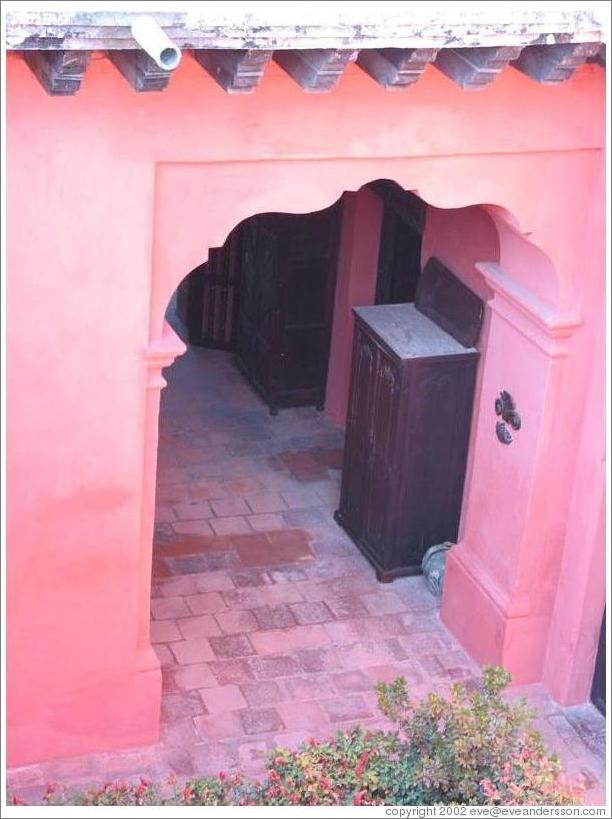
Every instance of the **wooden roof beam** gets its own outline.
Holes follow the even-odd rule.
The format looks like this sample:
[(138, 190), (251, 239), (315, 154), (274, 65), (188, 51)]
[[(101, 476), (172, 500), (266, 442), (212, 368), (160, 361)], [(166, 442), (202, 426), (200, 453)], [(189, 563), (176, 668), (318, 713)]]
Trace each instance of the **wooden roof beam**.
[(116, 50), (107, 52), (109, 59), (122, 75), (137, 92), (151, 92), (162, 91), (167, 87), (172, 71), (167, 71), (159, 67), (155, 61), (142, 50), (135, 51), (127, 50)]
[(519, 57), (522, 50), (520, 46), (501, 46), (497, 47), (445, 49), (439, 52), (434, 64), (437, 68), (454, 82), (462, 88), (473, 89), (480, 88), (490, 84), (509, 63)]
[(386, 49), (371, 49), (360, 51), (357, 61), (358, 66), (383, 87), (391, 89), (403, 87), (413, 84), (418, 80), (428, 64), (434, 60), (437, 54), (437, 49), (410, 49), (388, 48)]
[(51, 95), (74, 95), (79, 89), (90, 59), (90, 53), (81, 51), (33, 51), (24, 53), (25, 61), (47, 93)]
[(226, 92), (238, 94), (251, 93), (260, 83), (266, 66), (272, 58), (272, 50), (252, 50), (194, 50), (194, 56), (196, 60)]
[(596, 54), (592, 56), (587, 58), (587, 62), (594, 63), (599, 65), (605, 69), (606, 63), (606, 47), (604, 43), (601, 43), (599, 50)]
[(524, 48), (519, 57), (512, 62), (513, 67), (540, 83), (547, 84), (553, 84), (562, 82), (570, 78), (576, 69), (585, 63), (588, 58), (597, 56), (600, 52), (601, 43), (567, 43), (541, 46), (537, 45)]
[(344, 71), (348, 63), (357, 60), (358, 50), (316, 49), (301, 50), (274, 51), (274, 59), (306, 92), (317, 93), (328, 91), (335, 85)]

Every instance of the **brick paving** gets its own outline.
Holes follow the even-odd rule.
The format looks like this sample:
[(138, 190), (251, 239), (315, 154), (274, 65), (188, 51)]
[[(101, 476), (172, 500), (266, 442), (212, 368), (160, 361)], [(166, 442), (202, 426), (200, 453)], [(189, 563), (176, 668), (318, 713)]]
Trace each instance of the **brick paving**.
[[(312, 408), (288, 409), (273, 418), (232, 365), (229, 353), (190, 348), (167, 373), (169, 387), (161, 396), (157, 504), (151, 610), (151, 638), (162, 664), (163, 690), (160, 742), (154, 746), (35, 765), (9, 771), (9, 786), (29, 800), (39, 798), (44, 783), (51, 780), (80, 784), (141, 775), (164, 779), (172, 771), (179, 777), (241, 767), (254, 776), (261, 771), (263, 753), (277, 743), (293, 747), (311, 736), (323, 738), (357, 721), (369, 726), (385, 726), (376, 709), (374, 682), (404, 675), (416, 695), (445, 688), (454, 680), (471, 681), (479, 672), (439, 620), (437, 604), (420, 577), (404, 578), (384, 586), (331, 516), (338, 501), (343, 435)], [(563, 709), (554, 704), (539, 685), (512, 691), (526, 695), (538, 711), (537, 725), (551, 747), (559, 753), (571, 775), (581, 773), (590, 786), (584, 800), (594, 805), (603, 801), (604, 720), (591, 705)]]

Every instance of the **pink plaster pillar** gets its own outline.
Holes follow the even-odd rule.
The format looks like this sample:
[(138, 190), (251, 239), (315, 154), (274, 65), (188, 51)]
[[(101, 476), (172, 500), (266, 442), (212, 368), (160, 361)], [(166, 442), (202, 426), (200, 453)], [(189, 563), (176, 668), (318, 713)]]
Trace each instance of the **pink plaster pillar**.
[[(571, 448), (561, 443), (568, 432), (558, 425), (568, 395), (564, 378), (568, 339), (581, 320), (576, 314), (559, 314), (493, 263), (478, 265), (495, 297), (488, 303), (491, 311), (487, 348), (483, 355), (480, 392), (474, 423), (472, 470), (465, 504), (460, 541), (449, 556), (442, 607), (442, 619), (478, 662), (504, 665), (517, 684), (540, 681), (564, 540), (568, 480), (566, 459)], [(512, 393), (523, 421), (510, 446), (500, 443), (495, 434), (494, 400), (502, 389)]]
[(141, 561), (138, 616), (138, 644), (141, 651), (150, 653), (153, 667), (159, 668), (159, 663), (150, 643), (150, 610), (152, 559), (152, 545), (154, 532), (159, 413), (160, 393), (167, 383), (161, 373), (162, 369), (171, 365), (177, 357), (185, 352), (186, 346), (165, 320), (160, 338), (151, 342), (145, 352), (146, 380), (144, 441), (143, 458), (143, 485), (142, 490), (140, 556)]
[(352, 307), (374, 304), (383, 206), (382, 199), (365, 187), (355, 193), (345, 193), (343, 197), (342, 223), (340, 236), (334, 311), (327, 384), (325, 413), (335, 423), (344, 425), (347, 411), (352, 349), (353, 321)]
[(572, 497), (569, 507), (564, 549), (543, 672), (543, 682), (557, 701), (568, 705), (583, 702), (589, 697), (606, 594), (605, 513), (605, 357), (603, 325), (594, 336), (591, 378), (582, 422)]

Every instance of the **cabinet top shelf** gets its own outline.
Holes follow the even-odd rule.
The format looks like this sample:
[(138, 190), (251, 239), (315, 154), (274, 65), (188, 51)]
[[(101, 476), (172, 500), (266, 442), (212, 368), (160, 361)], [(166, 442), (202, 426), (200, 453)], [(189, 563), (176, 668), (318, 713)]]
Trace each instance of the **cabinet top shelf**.
[(467, 348), (462, 345), (430, 319), (418, 311), (412, 303), (405, 304), (379, 305), (352, 308), (359, 322), (368, 328), (400, 359), (447, 356), (473, 354), (477, 352), (473, 347)]

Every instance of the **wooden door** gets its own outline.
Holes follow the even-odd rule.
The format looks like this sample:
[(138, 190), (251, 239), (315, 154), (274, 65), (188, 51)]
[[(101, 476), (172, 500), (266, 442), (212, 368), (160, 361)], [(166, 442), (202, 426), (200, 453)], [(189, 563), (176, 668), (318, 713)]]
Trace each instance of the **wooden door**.
[(244, 223), (242, 230), (239, 293), (236, 326), (236, 362), (253, 386), (267, 398), (277, 390), (279, 378), (274, 351), (275, 341), (278, 336), (279, 307), (277, 259), (277, 240), (275, 235), (258, 216)]
[(283, 394), (283, 404), (311, 403), (323, 407), (327, 373), (337, 266), (338, 207), (334, 206), (324, 211), (302, 215), (278, 215), (276, 232), (279, 237), (280, 339), (280, 357), (279, 388)]

